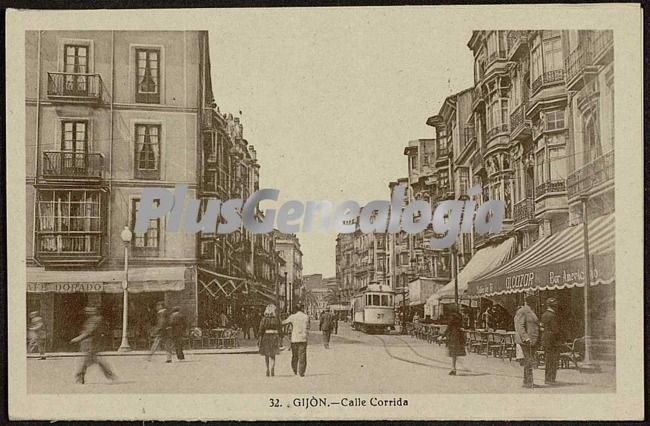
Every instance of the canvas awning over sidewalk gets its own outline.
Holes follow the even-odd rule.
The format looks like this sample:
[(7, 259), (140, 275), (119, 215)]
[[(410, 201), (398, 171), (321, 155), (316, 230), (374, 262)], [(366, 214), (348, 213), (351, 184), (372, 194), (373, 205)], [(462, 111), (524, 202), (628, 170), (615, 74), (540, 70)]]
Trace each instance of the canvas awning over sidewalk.
[[(467, 294), (485, 297), (533, 290), (560, 289), (584, 286), (584, 225), (576, 225), (538, 241), (511, 261), (471, 282)], [(590, 285), (607, 284), (613, 283), (615, 279), (615, 259), (614, 252), (615, 230), (614, 213), (594, 219), (588, 226), (589, 250), (592, 266)]]
[[(112, 293), (123, 293), (122, 285), (124, 278), (124, 270), (90, 271), (46, 271), (39, 268), (27, 268), (27, 292), (34, 293), (85, 293), (89, 292)], [(133, 293), (184, 290), (186, 275), (192, 271), (183, 266), (177, 267), (165, 267), (133, 268), (128, 270), (128, 292)]]

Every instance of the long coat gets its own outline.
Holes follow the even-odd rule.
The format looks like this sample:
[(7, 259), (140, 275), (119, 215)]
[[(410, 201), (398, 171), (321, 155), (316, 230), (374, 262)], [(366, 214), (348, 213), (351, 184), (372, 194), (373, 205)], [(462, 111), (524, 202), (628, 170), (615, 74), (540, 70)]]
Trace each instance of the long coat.
[(545, 348), (549, 348), (559, 346), (561, 343), (561, 333), (557, 316), (555, 312), (550, 310), (546, 310), (542, 315), (541, 321), (543, 330), (542, 335), (542, 344)]
[(524, 340), (529, 340), (531, 345), (537, 345), (539, 338), (539, 321), (537, 316), (529, 306), (523, 305), (516, 313), (514, 318), (515, 332), (515, 342), (518, 344), (524, 344)]

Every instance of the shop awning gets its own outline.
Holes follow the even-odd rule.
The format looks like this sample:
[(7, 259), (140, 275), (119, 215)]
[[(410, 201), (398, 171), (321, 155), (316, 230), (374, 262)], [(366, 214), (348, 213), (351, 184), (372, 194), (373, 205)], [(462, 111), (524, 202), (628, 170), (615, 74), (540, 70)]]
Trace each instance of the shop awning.
[[(472, 295), (488, 296), (542, 289), (559, 289), (584, 286), (584, 226), (580, 224), (566, 229), (539, 241), (504, 265), (478, 278), (470, 283), (468, 293)], [(591, 285), (608, 284), (614, 282), (615, 264), (614, 248), (615, 232), (614, 213), (594, 219), (588, 226), (590, 256), (592, 260)]]
[[(84, 293), (89, 292), (112, 293), (123, 293), (122, 283), (124, 279), (124, 270), (91, 271), (48, 271), (37, 268), (27, 268), (27, 292), (34, 293)], [(130, 268), (128, 274), (128, 292), (133, 293), (171, 291), (179, 291), (184, 289), (187, 269), (182, 267)]]
[[(486, 247), (478, 250), (458, 275), (458, 290), (459, 298), (463, 297), (466, 301), (468, 297), (466, 293), (469, 281), (475, 279), (491, 270), (500, 266), (512, 258), (514, 254), (515, 242), (514, 238), (509, 238), (497, 245)], [(453, 279), (451, 281), (427, 299), (427, 304), (436, 305), (439, 303), (453, 303), (455, 299), (455, 283)]]

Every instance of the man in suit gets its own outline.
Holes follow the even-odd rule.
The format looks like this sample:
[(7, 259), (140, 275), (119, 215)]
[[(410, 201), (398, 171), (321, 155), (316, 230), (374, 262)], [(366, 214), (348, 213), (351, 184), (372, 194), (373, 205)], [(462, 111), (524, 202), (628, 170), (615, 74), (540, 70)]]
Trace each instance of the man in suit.
[(173, 344), (178, 360), (184, 360), (183, 343), (183, 339), (187, 326), (186, 320), (179, 307), (174, 307), (170, 316), (169, 323), (170, 321), (171, 343)]
[(76, 383), (85, 384), (85, 375), (88, 368), (94, 364), (98, 365), (107, 379), (113, 381), (117, 378), (108, 364), (97, 356), (98, 347), (97, 340), (100, 334), (103, 322), (102, 318), (99, 314), (97, 308), (93, 306), (89, 306), (84, 309), (86, 315), (86, 319), (83, 325), (81, 334), (71, 340), (71, 343), (80, 343), (80, 350), (85, 353), (84, 358), (76, 374)]
[(323, 336), (323, 343), (325, 348), (329, 350), (329, 346), (331, 334), (334, 327), (334, 320), (332, 312), (329, 309), (322, 314), (320, 319), (319, 328), (322, 332)]
[(305, 374), (307, 363), (307, 340), (310, 320), (308, 315), (303, 312), (303, 306), (299, 303), (296, 307), (296, 312), (283, 321), (282, 320), (282, 325), (291, 324), (292, 328), (291, 335), (291, 342), (292, 358), (291, 363), (294, 374), (299, 374), (302, 378)]
[(542, 331), (542, 344), (544, 348), (545, 358), (545, 383), (551, 385), (556, 384), (556, 376), (559, 360), (561, 341), (561, 334), (557, 317), (558, 301), (554, 298), (550, 298), (546, 300), (547, 310), (542, 315), (541, 319)]
[(524, 372), (523, 387), (528, 388), (534, 388), (533, 373), (533, 366), (535, 362), (535, 352), (539, 336), (539, 320), (533, 309), (536, 299), (532, 294), (525, 297), (525, 305), (518, 309), (514, 317), (515, 333), (515, 342), (521, 346), (524, 356), (523, 364)]

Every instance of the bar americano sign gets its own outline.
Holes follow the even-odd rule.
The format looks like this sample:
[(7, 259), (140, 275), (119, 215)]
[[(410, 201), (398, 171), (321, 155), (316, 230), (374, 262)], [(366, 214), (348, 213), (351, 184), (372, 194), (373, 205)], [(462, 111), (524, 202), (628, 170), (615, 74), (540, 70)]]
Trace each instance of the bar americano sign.
[[(477, 296), (521, 292), (540, 289), (557, 289), (584, 285), (585, 280), (584, 259), (577, 259), (569, 261), (527, 269), (510, 274), (501, 275), (488, 279), (470, 282), (468, 286), (468, 294)], [(614, 276), (614, 260), (613, 255), (594, 256), (590, 280), (591, 284), (608, 283), (612, 281)]]

